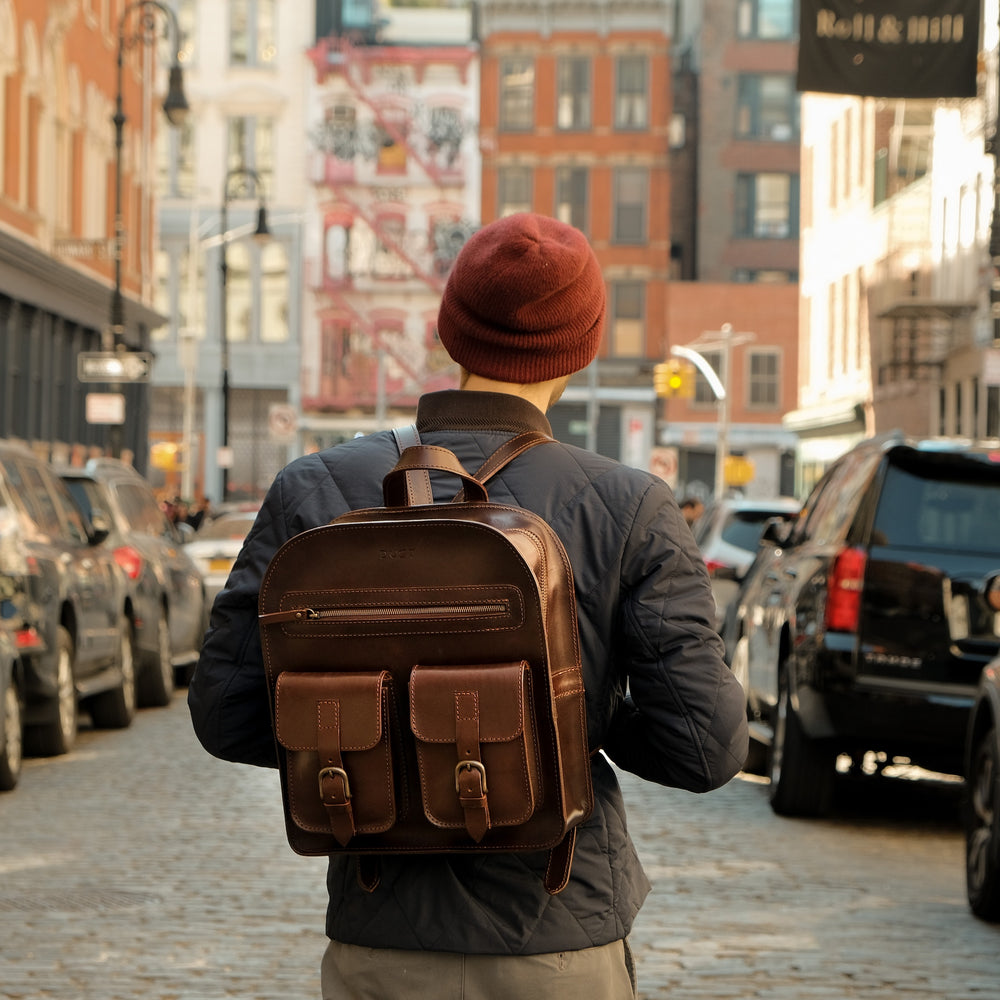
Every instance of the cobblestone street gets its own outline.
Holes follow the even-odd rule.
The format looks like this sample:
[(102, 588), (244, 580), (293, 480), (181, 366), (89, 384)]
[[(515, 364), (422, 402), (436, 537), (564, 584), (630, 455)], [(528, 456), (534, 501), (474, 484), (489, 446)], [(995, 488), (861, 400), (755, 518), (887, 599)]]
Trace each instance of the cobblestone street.
[[(182, 692), (170, 708), (142, 711), (131, 728), (120, 732), (83, 731), (75, 752), (64, 758), (28, 761), (18, 790), (0, 797), (0, 994), (7, 1000), (219, 1000), (230, 997), (276, 1000), (317, 999), (325, 903), (324, 860), (295, 857), (285, 844), (276, 776), (269, 772), (216, 761), (201, 750), (191, 731)], [(823, 822), (786, 820), (773, 816), (760, 781), (741, 778), (705, 797), (659, 788), (624, 776), (633, 832), (654, 887), (632, 937), (644, 1000), (696, 1000), (765, 997), (769, 1000), (987, 1000), (1000, 996), (1000, 930), (970, 916), (964, 896), (963, 852), (955, 788), (917, 792), (912, 783), (883, 783), (875, 792), (845, 788), (835, 817)]]

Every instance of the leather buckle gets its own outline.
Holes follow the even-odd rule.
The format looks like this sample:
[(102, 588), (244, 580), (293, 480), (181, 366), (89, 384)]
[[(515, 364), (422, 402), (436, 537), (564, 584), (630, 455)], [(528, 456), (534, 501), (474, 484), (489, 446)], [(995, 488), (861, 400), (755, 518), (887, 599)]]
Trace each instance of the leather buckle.
[(484, 764), (477, 760), (467, 760), (459, 763), (455, 769), (455, 784), (457, 793), (461, 793), (460, 782), (460, 775), (462, 771), (469, 770), (474, 770), (479, 772), (482, 784), (482, 792), (485, 796), (487, 792), (486, 771)]

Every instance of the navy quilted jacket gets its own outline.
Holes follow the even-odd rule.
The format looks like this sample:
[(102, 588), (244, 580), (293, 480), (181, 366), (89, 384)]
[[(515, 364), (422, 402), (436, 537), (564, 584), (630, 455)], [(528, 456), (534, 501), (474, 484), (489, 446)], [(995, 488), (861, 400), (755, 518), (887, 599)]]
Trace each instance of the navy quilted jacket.
[[(373, 894), (359, 888), (354, 859), (339, 854), (329, 861), (327, 934), (334, 940), (365, 946), (491, 954), (526, 954), (571, 950), (609, 943), (626, 936), (650, 887), (627, 832), (624, 805), (611, 762), (652, 782), (700, 793), (719, 787), (738, 773), (748, 749), (743, 690), (724, 663), (722, 645), (712, 627), (713, 601), (706, 571), (669, 487), (654, 476), (575, 447), (553, 442), (530, 449), (489, 482), (490, 500), (523, 506), (543, 516), (564, 542), (574, 570), (591, 746), (603, 747), (593, 763), (595, 810), (579, 830), (570, 884), (558, 896), (547, 895), (540, 878), (548, 853), (492, 856), (430, 856), (380, 859), (381, 883)], [(351, 509), (381, 505), (381, 480), (399, 456), (391, 432), (379, 432), (294, 461), (276, 477), (226, 587), (217, 598), (188, 699), (195, 730), (206, 750), (223, 759), (274, 767), (276, 760), (256, 617), (258, 588), (271, 555), (289, 538)], [(427, 395), (419, 403), (417, 425), (423, 443), (448, 447), (472, 471), (507, 438), (528, 430), (552, 431), (543, 413), (522, 399), (502, 394), (452, 391)], [(434, 484), (437, 500), (451, 499), (458, 483), (448, 478)]]

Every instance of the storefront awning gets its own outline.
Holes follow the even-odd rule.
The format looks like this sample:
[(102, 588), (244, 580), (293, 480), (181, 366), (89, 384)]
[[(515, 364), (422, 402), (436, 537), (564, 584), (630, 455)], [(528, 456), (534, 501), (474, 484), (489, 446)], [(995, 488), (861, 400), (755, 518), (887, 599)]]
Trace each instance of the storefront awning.
[(845, 401), (836, 403), (819, 405), (791, 411), (783, 416), (782, 425), (787, 429), (799, 435), (838, 433), (865, 428), (865, 412), (863, 403)]

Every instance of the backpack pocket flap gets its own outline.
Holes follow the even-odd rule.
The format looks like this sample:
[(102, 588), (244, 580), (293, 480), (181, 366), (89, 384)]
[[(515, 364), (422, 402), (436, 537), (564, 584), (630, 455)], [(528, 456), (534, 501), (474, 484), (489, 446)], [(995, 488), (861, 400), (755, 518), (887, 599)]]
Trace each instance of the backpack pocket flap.
[(358, 834), (382, 833), (395, 825), (397, 813), (395, 749), (393, 693), (389, 671), (364, 673), (282, 672), (275, 685), (275, 730), (278, 743), (285, 749), (284, 775), (287, 817), (300, 831), (331, 834), (344, 847)]
[(541, 800), (538, 751), (531, 693), (531, 675), (527, 662), (519, 662), (462, 666), (415, 666), (410, 676), (410, 723), (416, 742), (421, 798), (425, 817), (437, 827), (464, 829), (472, 840), (479, 844), (492, 828), (517, 826), (530, 820)]
[(416, 666), (410, 676), (410, 721), (413, 734), (425, 743), (456, 743), (457, 733), (458, 699), (471, 699), (479, 704), (479, 741), (483, 743), (502, 743), (519, 739), (524, 732), (530, 676), (527, 663), (522, 662), (466, 666)]
[(384, 671), (377, 673), (326, 673), (284, 672), (279, 675), (275, 689), (275, 715), (277, 740), (287, 750), (305, 751), (318, 749), (320, 704), (339, 701), (340, 743), (342, 751), (370, 750), (382, 740), (384, 721), (381, 709), (384, 685), (389, 683), (390, 675)]

